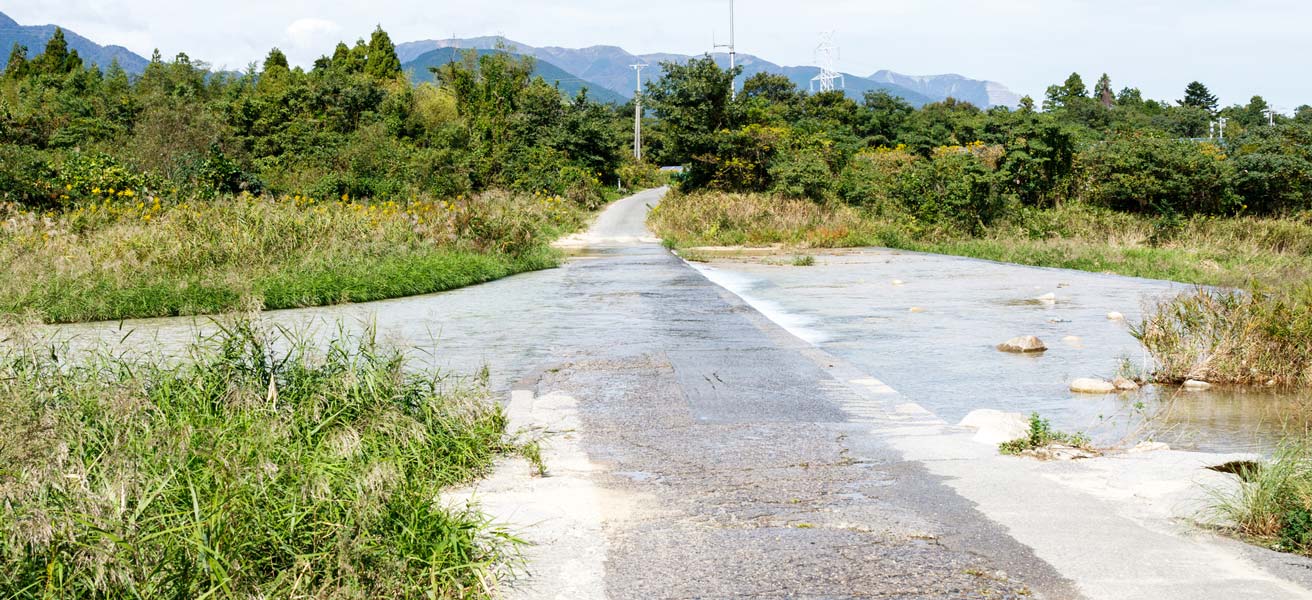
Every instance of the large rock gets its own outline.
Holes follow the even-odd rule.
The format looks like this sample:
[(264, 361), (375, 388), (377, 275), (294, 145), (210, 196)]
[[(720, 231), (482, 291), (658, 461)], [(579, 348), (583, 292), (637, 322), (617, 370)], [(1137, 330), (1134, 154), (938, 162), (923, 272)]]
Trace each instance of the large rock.
[(1107, 319), (1113, 321), (1124, 321), (1125, 317), (1122, 313), (1114, 311), (1107, 313)]
[(1013, 338), (997, 346), (998, 351), (1014, 353), (1035, 353), (1047, 351), (1047, 347), (1042, 340), (1033, 335)]
[(1185, 390), (1194, 391), (1200, 391), (1209, 389), (1213, 386), (1209, 383), (1204, 381), (1191, 379), (1184, 382), (1182, 386)]
[(1029, 419), (1019, 413), (1008, 413), (991, 409), (979, 409), (971, 412), (960, 422), (959, 426), (976, 430), (973, 440), (984, 444), (995, 445), (1029, 436)]
[(1087, 378), (1080, 378), (1071, 382), (1070, 389), (1072, 392), (1088, 394), (1110, 394), (1116, 392), (1117, 388), (1113, 383), (1101, 379)]
[(1116, 389), (1120, 391), (1137, 391), (1141, 386), (1136, 382), (1130, 379), (1123, 377), (1118, 377), (1112, 382)]

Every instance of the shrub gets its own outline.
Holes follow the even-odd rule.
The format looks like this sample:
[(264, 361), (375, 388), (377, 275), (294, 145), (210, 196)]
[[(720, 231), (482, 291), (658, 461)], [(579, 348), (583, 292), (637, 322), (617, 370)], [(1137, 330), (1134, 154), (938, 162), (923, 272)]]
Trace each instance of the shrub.
[(1241, 209), (1241, 203), (1233, 188), (1234, 165), (1218, 147), (1212, 144), (1143, 135), (1116, 137), (1079, 154), (1077, 160), (1082, 192), (1089, 202), (1118, 210), (1154, 214), (1231, 214)]
[(860, 206), (869, 206), (880, 211), (887, 210), (891, 205), (892, 193), (904, 171), (911, 167), (917, 160), (916, 156), (900, 147), (896, 149), (880, 149), (855, 155), (844, 167), (838, 178), (837, 193), (847, 203)]
[(803, 198), (818, 201), (823, 200), (830, 196), (834, 178), (827, 163), (818, 152), (810, 149), (790, 149), (779, 154), (771, 161), (768, 172), (772, 182), (771, 191), (788, 198)]
[(995, 176), (975, 154), (963, 151), (939, 151), (933, 158), (916, 162), (902, 172), (897, 184), (896, 193), (903, 204), (916, 216), (932, 223), (945, 224), (969, 233), (977, 233), (1004, 214), (1006, 203), (995, 191)]
[(57, 183), (58, 174), (51, 164), (46, 154), (38, 150), (23, 146), (0, 144), (0, 191), (7, 202), (15, 202), (41, 209), (51, 208), (58, 205), (60, 195), (64, 194), (63, 186)]
[(1087, 437), (1081, 434), (1069, 434), (1053, 430), (1049, 421), (1040, 417), (1038, 413), (1032, 413), (1029, 419), (1029, 430), (1027, 436), (1000, 444), (999, 449), (1002, 454), (1011, 455), (1018, 455), (1028, 451), (1041, 449), (1055, 443), (1058, 443), (1087, 450), (1091, 442)]

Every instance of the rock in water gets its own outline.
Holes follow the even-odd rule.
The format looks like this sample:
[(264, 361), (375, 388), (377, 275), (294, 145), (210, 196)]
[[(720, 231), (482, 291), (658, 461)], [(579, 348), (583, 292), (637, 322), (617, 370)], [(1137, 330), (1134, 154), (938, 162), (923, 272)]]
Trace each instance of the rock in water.
[(1029, 419), (1019, 413), (1008, 413), (991, 409), (979, 409), (971, 412), (960, 422), (959, 426), (977, 430), (973, 440), (980, 443), (991, 445), (995, 445), (1029, 436)]
[(1057, 299), (1056, 295), (1052, 293), (1048, 293), (1038, 297), (1034, 299), (1040, 303), (1047, 304), (1055, 304)]
[(1125, 317), (1122, 313), (1114, 311), (1107, 313), (1107, 319), (1114, 321), (1124, 321)]
[(908, 311), (911, 313), (921, 313), (925, 312), (925, 309), (921, 307), (913, 307)]
[(998, 345), (997, 348), (1000, 351), (1014, 353), (1032, 353), (1045, 352), (1047, 348), (1043, 341), (1037, 337), (1032, 335), (1028, 336), (1017, 337)]
[(1127, 378), (1122, 377), (1118, 377), (1112, 382), (1116, 389), (1120, 391), (1134, 391), (1139, 389), (1140, 387), (1138, 383)]
[(1069, 387), (1072, 392), (1088, 394), (1107, 394), (1114, 393), (1117, 389), (1115, 385), (1105, 380), (1089, 378), (1081, 378), (1073, 381)]
[(1204, 381), (1191, 379), (1184, 382), (1182, 387), (1186, 390), (1193, 391), (1199, 391), (1206, 390), (1212, 387), (1210, 383)]

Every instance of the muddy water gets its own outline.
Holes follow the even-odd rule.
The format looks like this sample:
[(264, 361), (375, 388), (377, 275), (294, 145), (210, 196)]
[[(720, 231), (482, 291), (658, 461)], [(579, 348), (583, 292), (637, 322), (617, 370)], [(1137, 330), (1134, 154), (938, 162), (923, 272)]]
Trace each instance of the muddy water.
[[(1105, 444), (1145, 434), (1178, 447), (1214, 451), (1266, 450), (1288, 431), (1302, 431), (1305, 425), (1290, 408), (1309, 399), (1257, 392), (1219, 391), (1195, 393), (1153, 388), (1125, 395), (1091, 396), (1068, 392), (1069, 381), (1082, 377), (1112, 378), (1124, 369), (1151, 372), (1151, 360), (1130, 333), (1129, 324), (1137, 322), (1146, 304), (1188, 288), (1181, 284), (1100, 274), (1027, 267), (952, 257), (872, 249), (817, 255), (815, 267), (793, 267), (786, 258), (727, 258), (693, 266), (738, 294), (797, 335), (848, 360), (952, 423), (979, 407), (1045, 415), (1062, 429), (1087, 431)], [(1050, 347), (1043, 355), (1016, 355), (997, 352), (996, 344), (1020, 335), (1037, 335)], [(1123, 313), (1125, 321), (1108, 320), (1109, 312)], [(1050, 293), (1056, 301), (1039, 300)]]

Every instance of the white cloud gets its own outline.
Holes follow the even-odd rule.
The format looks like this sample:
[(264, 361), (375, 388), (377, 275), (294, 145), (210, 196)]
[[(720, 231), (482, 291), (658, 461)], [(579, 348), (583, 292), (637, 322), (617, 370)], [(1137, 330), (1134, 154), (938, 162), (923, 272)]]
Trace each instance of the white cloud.
[(327, 43), (336, 42), (342, 29), (335, 21), (317, 18), (301, 18), (288, 25), (285, 31), (287, 38), (298, 48), (320, 47)]

